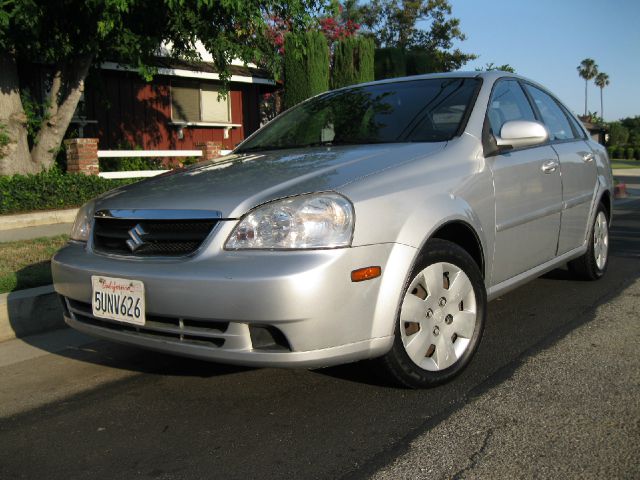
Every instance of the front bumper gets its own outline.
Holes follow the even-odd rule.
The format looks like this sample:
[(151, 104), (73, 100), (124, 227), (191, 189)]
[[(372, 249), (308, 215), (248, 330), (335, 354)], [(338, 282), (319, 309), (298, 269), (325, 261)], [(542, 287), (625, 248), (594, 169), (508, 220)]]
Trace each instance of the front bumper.
[[(174, 354), (241, 365), (319, 367), (376, 357), (385, 353), (392, 346), (394, 322), (404, 283), (416, 252), (414, 248), (398, 244), (382, 244), (331, 250), (299, 251), (224, 251), (178, 260), (130, 260), (93, 254), (79, 244), (70, 244), (56, 254), (52, 262), (55, 289), (64, 298), (65, 320), (70, 326), (95, 336)], [(148, 323), (141, 328), (94, 318), (91, 313), (91, 275), (103, 275), (144, 281)], [(287, 349), (261, 349), (255, 345), (250, 331), (255, 325), (275, 329), (286, 338)], [(373, 265), (382, 266), (382, 277), (354, 284), (350, 278), (350, 271)]]

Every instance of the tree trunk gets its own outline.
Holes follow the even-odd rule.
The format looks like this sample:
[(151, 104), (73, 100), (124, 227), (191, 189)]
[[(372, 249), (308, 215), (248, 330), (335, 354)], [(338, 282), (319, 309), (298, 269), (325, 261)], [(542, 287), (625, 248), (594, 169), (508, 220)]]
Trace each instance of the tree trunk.
[(32, 162), (29, 152), (26, 125), (26, 117), (20, 96), (19, 78), (15, 61), (9, 53), (1, 53), (0, 58), (0, 135), (7, 143), (0, 141), (0, 175), (9, 175), (17, 173), (33, 173), (39, 170), (38, 165)]
[(57, 69), (54, 75), (49, 96), (49, 106), (45, 114), (45, 119), (34, 141), (34, 145), (31, 151), (31, 160), (42, 169), (48, 169), (53, 165), (59, 148), (84, 90), (84, 82), (91, 64), (91, 56), (84, 56)]
[(601, 86), (600, 90), (601, 90), (600, 94), (601, 106), (600, 117), (601, 117), (603, 122), (604, 122), (604, 118), (603, 103), (603, 89)]
[(585, 107), (584, 116), (586, 117), (588, 113), (587, 108), (587, 89), (588, 81), (589, 80), (585, 79)]

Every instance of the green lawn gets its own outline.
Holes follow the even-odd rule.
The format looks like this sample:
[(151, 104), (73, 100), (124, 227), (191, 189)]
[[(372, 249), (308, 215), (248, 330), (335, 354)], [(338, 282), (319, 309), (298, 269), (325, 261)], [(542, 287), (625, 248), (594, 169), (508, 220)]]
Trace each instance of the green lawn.
[(68, 235), (61, 235), (55, 237), (0, 243), (0, 293), (5, 293), (17, 290), (52, 284), (50, 265), (50, 260), (54, 253), (68, 241)]
[(640, 168), (640, 160), (630, 160), (616, 159), (611, 161), (611, 165), (612, 169), (623, 169)]

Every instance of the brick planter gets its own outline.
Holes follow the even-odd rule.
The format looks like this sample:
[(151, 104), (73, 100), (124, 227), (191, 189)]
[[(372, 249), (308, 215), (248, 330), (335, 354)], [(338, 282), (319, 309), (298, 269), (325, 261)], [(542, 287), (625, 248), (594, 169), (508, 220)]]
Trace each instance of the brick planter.
[(222, 148), (222, 144), (218, 142), (211, 141), (207, 141), (200, 145), (203, 151), (203, 160), (211, 160), (222, 156), (220, 152)]
[(87, 175), (96, 175), (99, 173), (98, 150), (98, 138), (77, 138), (65, 140), (65, 144), (67, 149), (67, 173), (81, 173)]

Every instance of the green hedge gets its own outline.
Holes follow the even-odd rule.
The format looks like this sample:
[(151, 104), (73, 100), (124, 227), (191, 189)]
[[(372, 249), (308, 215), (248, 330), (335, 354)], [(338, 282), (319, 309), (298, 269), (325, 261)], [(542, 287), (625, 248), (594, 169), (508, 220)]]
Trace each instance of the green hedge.
[(433, 54), (423, 50), (415, 50), (406, 52), (406, 75), (418, 75), (436, 72), (436, 67)]
[(137, 181), (140, 179), (125, 179), (113, 180), (79, 174), (64, 174), (55, 169), (34, 175), (17, 175), (0, 177), (0, 214), (7, 214), (34, 211), (77, 207), (89, 200), (111, 189)]
[(406, 57), (403, 50), (398, 48), (380, 48), (375, 50), (375, 80), (405, 76), (407, 74)]

